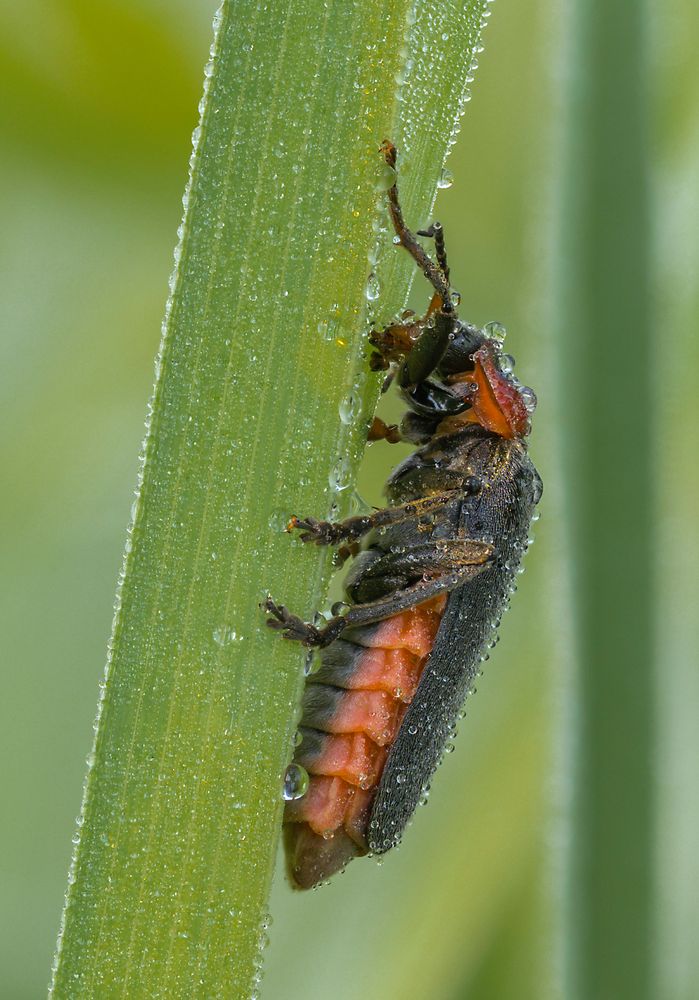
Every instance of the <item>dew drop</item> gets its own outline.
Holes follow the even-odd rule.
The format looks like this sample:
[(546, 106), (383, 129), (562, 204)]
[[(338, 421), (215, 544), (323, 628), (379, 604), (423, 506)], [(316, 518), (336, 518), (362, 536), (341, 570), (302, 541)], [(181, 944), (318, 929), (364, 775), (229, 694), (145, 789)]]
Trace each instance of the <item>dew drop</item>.
[(233, 628), (227, 625), (222, 625), (215, 629), (213, 635), (214, 642), (219, 646), (223, 648), (229, 645), (237, 639), (237, 633)]
[(496, 321), (493, 321), (486, 324), (483, 329), (483, 333), (490, 339), (502, 342), (505, 338), (507, 332), (505, 327), (500, 323)]
[(298, 764), (292, 763), (287, 768), (284, 777), (282, 793), (284, 801), (292, 801), (300, 799), (306, 793), (309, 783), (309, 777), (307, 771)]
[(350, 484), (349, 478), (350, 476), (350, 463), (347, 457), (338, 460), (328, 478), (330, 487), (335, 491), (340, 492), (348, 488)]
[(381, 287), (377, 277), (373, 272), (369, 277), (366, 287), (365, 294), (367, 301), (374, 302), (379, 299), (381, 292)]
[(527, 412), (532, 413), (536, 409), (537, 403), (537, 397), (533, 390), (527, 386), (523, 386), (519, 391), (524, 403)]
[(447, 189), (451, 187), (454, 181), (452, 172), (446, 168), (443, 168), (440, 173), (437, 185), (438, 189)]
[[(320, 665), (319, 660), (313, 649), (309, 649), (305, 657), (303, 671), (305, 677), (307, 677), (318, 669)], [(323, 624), (325, 624), (325, 619), (323, 619)]]
[(358, 407), (358, 402), (355, 396), (350, 395), (340, 402), (338, 409), (340, 420), (345, 425), (351, 424), (356, 414)]
[(377, 183), (377, 190), (382, 191), (386, 191), (390, 189), (396, 181), (396, 171), (386, 163), (380, 173)]

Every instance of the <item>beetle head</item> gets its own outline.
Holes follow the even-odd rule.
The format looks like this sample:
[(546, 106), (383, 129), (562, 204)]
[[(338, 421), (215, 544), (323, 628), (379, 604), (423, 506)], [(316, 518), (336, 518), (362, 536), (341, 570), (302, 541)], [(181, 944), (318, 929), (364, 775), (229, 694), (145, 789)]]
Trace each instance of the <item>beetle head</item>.
[(483, 331), (456, 320), (454, 336), (440, 363), (439, 373), (454, 391), (458, 386), (470, 405), (468, 419), (505, 438), (525, 437), (530, 431), (530, 416), (536, 406), (536, 396), (530, 388), (521, 384), (513, 374), (514, 360), (502, 351), (502, 329), (496, 324), (490, 324)]

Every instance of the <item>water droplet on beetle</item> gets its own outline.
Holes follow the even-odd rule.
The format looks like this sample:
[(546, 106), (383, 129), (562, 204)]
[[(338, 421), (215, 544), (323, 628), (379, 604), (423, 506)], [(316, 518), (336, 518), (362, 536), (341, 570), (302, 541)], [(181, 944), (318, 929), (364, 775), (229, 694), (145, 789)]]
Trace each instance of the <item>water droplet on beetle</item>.
[(309, 783), (309, 777), (307, 771), (302, 767), (295, 763), (291, 763), (287, 768), (284, 777), (282, 793), (284, 801), (294, 801), (300, 799), (306, 793)]
[(490, 339), (502, 342), (505, 338), (507, 332), (505, 327), (500, 323), (496, 321), (493, 321), (486, 324), (483, 328), (483, 333)]
[(522, 386), (519, 391), (524, 403), (527, 412), (532, 413), (536, 409), (537, 403), (537, 397), (533, 390), (527, 386)]

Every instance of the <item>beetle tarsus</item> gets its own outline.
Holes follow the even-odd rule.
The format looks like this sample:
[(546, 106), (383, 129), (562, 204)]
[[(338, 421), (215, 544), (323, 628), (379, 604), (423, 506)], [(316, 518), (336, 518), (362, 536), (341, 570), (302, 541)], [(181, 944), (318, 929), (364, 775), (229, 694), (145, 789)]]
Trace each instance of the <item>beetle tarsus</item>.
[(276, 604), (269, 596), (263, 604), (263, 608), (272, 616), (267, 621), (267, 626), (275, 630), (281, 631), (284, 639), (298, 642), (307, 647), (325, 647), (337, 639), (346, 626), (344, 619), (339, 616), (331, 619), (325, 627), (321, 629), (314, 625), (289, 612), (285, 606)]

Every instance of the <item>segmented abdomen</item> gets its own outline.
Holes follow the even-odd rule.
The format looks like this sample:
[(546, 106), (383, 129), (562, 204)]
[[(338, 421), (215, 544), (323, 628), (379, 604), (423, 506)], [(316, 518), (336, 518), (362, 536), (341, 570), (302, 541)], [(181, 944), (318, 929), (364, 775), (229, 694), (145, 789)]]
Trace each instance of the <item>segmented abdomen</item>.
[(350, 629), (323, 651), (320, 669), (309, 677), (304, 695), (300, 731), (302, 739), (293, 759), (310, 773), (309, 788), (302, 798), (287, 803), (285, 811), (285, 843), (291, 879), (301, 888), (311, 887), (344, 867), (351, 858), (368, 853), (366, 834), (371, 806), (391, 744), (395, 739), (432, 648), (448, 596), (442, 595), (373, 625)]

